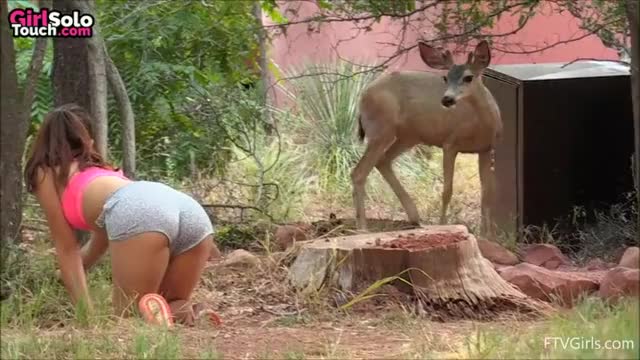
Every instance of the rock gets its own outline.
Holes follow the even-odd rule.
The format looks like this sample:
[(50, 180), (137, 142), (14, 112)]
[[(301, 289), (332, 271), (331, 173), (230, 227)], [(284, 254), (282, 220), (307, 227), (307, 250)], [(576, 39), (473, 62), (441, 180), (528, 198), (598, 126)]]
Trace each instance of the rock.
[(560, 265), (571, 265), (570, 261), (558, 248), (553, 245), (547, 244), (537, 244), (528, 248), (523, 259), (525, 262), (551, 270), (557, 269)]
[(506, 265), (496, 264), (494, 263), (493, 265), (495, 270), (500, 274), (507, 269), (514, 267), (510, 265)]
[(623, 254), (621, 259), (619, 263), (619, 266), (628, 268), (633, 269), (638, 269), (640, 266), (639, 262), (640, 262), (639, 256), (640, 254), (640, 247), (628, 247)]
[(477, 239), (478, 246), (482, 255), (493, 263), (503, 265), (514, 265), (519, 263), (519, 260), (516, 255), (499, 244), (485, 239)]
[(302, 241), (307, 240), (307, 236), (305, 232), (300, 227), (292, 225), (283, 225), (277, 227), (274, 237), (275, 242), (279, 248), (279, 249), (284, 250), (290, 246), (297, 241)]
[(622, 267), (617, 267), (608, 271), (604, 277), (601, 284), (598, 295), (602, 298), (614, 302), (623, 296), (638, 296), (640, 293), (640, 270)]
[(550, 270), (528, 263), (522, 263), (515, 266), (500, 270), (500, 275), (506, 280), (516, 286), (524, 293), (534, 298), (546, 301), (550, 301), (557, 299), (566, 305), (572, 304), (583, 294), (587, 294), (592, 293), (598, 290), (599, 285), (597, 280), (584, 275), (579, 272), (567, 272)]
[(258, 257), (251, 253), (247, 251), (242, 249), (238, 249), (233, 251), (227, 255), (222, 263), (223, 266), (228, 267), (236, 267), (234, 268), (243, 267), (251, 267), (259, 265), (260, 261)]
[(607, 270), (611, 268), (616, 266), (615, 264), (606, 262), (599, 258), (596, 258), (589, 260), (585, 265), (583, 269), (588, 271), (597, 270)]

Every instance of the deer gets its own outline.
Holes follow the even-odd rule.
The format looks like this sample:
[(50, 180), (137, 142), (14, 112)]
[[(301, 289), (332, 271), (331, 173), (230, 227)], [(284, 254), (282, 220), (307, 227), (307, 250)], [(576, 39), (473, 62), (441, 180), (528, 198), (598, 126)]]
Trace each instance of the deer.
[(483, 73), (491, 61), (491, 51), (487, 41), (482, 39), (468, 55), (466, 63), (455, 64), (451, 52), (436, 48), (422, 41), (418, 42), (419, 53), (423, 62), (432, 69), (447, 71), (445, 77), (433, 72), (405, 71), (396, 71), (384, 74), (373, 81), (365, 88), (359, 102), (358, 135), (360, 143), (367, 139), (365, 151), (351, 173), (353, 202), (355, 209), (357, 230), (366, 231), (365, 196), (366, 179), (375, 166), (401, 203), (410, 223), (420, 226), (420, 217), (415, 204), (394, 173), (392, 166), (394, 159), (417, 145), (441, 147), (443, 154), (443, 188), (441, 196), (440, 224), (447, 224), (447, 211), (453, 192), (453, 181), (456, 157), (460, 153), (478, 154), (478, 167), (481, 186), (481, 233), (485, 234), (492, 228), (490, 219), (495, 195), (494, 157), (496, 144), (500, 141), (503, 127), (500, 110), (495, 99), (482, 80)]

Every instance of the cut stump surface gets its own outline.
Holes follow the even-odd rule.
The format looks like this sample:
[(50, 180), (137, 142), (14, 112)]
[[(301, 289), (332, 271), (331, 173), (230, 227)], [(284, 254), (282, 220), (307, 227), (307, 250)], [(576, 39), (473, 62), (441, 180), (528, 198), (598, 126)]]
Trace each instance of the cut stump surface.
[(537, 301), (531, 299), (500, 277), (489, 261), (482, 257), (475, 238), (464, 226), (456, 225), (430, 226), (417, 229), (312, 240), (303, 245), (298, 256), (290, 269), (292, 284), (305, 291), (315, 291), (325, 284), (349, 293), (356, 294), (381, 279), (398, 276), (404, 280), (392, 283), (399, 289), (414, 294), (428, 313), (443, 310), (449, 316), (469, 318), (481, 318), (503, 310), (536, 310)]

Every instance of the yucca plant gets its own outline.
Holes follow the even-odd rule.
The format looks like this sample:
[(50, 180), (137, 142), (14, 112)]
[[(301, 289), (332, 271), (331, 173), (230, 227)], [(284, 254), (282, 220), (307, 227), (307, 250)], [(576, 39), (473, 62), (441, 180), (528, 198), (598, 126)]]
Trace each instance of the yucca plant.
[(355, 127), (357, 123), (359, 98), (366, 85), (376, 77), (377, 73), (346, 62), (336, 62), (324, 65), (306, 66), (295, 68), (286, 75), (290, 80), (284, 86), (284, 91), (295, 106), (296, 115), (289, 124), (299, 143), (304, 145), (309, 164), (318, 174), (320, 187), (326, 190), (332, 189), (339, 190), (349, 184), (350, 173), (360, 156), (359, 146), (355, 134)]

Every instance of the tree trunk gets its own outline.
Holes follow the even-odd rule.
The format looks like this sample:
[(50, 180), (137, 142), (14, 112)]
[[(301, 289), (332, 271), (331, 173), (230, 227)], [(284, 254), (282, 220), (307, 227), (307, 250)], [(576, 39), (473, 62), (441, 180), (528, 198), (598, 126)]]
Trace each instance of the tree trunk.
[[(15, 50), (6, 16), (2, 16), (0, 34), (0, 53), (2, 74), (0, 104), (2, 111), (1, 121), (0, 146), (2, 155), (0, 159), (0, 173), (2, 177), (0, 189), (0, 209), (1, 213), (0, 222), (0, 242), (5, 244), (18, 240), (22, 216), (22, 160), (28, 131), (35, 86), (41, 72), (47, 44), (47, 38), (40, 38), (36, 40), (23, 91), (19, 89), (15, 60)], [(4, 14), (8, 13), (7, 2), (2, 0), (0, 13)], [(40, 6), (48, 7), (48, 1), (43, 1)]]
[[(53, 42), (54, 46), (52, 75), (52, 79), (54, 94), (54, 103), (56, 107), (69, 103), (75, 103), (90, 111), (91, 107), (88, 72), (87, 38), (54, 38)], [(53, 0), (53, 9), (59, 11), (64, 14), (70, 14), (74, 7), (71, 0)]]
[[(8, 16), (2, 15), (0, 22), (0, 64), (2, 71), (0, 105), (2, 109), (1, 116), (1, 130), (0, 141), (2, 156), (0, 156), (0, 173), (2, 177), (2, 182), (0, 190), (0, 239), (3, 245), (11, 243), (17, 238), (22, 216), (22, 203), (21, 195), (22, 181), (20, 161), (24, 144), (20, 145), (20, 138), (14, 134), (19, 133), (23, 126), (20, 112), (22, 105), (20, 100), (15, 62), (15, 52), (13, 40), (9, 31)], [(0, 13), (8, 14), (8, 5), (6, 1), (0, 1), (2, 7)]]
[[(89, 83), (88, 68), (88, 38), (54, 38), (53, 42), (54, 46), (52, 76), (52, 80), (54, 95), (54, 104), (56, 107), (69, 103), (75, 103), (92, 112), (92, 108)], [(53, 9), (59, 11), (63, 14), (71, 14), (71, 11), (77, 9), (72, 0), (53, 0)], [(74, 232), (79, 242), (83, 245), (88, 239), (88, 232), (78, 230)]]
[(115, 97), (119, 110), (122, 126), (123, 164), (123, 168), (125, 175), (131, 179), (135, 179), (136, 164), (135, 119), (131, 103), (127, 93), (126, 87), (117, 68), (110, 57), (106, 48), (106, 44), (103, 43), (106, 66), (107, 76), (111, 91)]
[(393, 284), (401, 290), (413, 294), (427, 310), (441, 317), (472, 318), (488, 318), (503, 310), (537, 311), (541, 308), (539, 302), (532, 300), (501, 278), (495, 271), (491, 263), (482, 257), (475, 238), (464, 226), (454, 225), (450, 226), (431, 226), (419, 229), (358, 235), (328, 239), (320, 239), (304, 244), (290, 270), (292, 284), (304, 291), (316, 291), (322, 286), (336, 287), (348, 293), (357, 293), (382, 279), (393, 277), (400, 277)]
[(631, 78), (632, 100), (634, 122), (635, 144), (635, 157), (634, 161), (635, 183), (638, 212), (638, 228), (640, 228), (640, 34), (639, 16), (640, 9), (639, 0), (627, 0), (626, 7), (627, 18), (629, 22), (631, 38)]
[[(94, 136), (98, 152), (106, 159), (108, 158), (108, 131), (107, 96), (107, 80), (104, 47), (97, 21), (93, 24), (93, 36), (87, 40), (88, 78), (90, 102), (91, 105), (90, 110), (94, 119)], [(79, 9), (84, 13), (90, 14), (97, 20), (95, 8), (95, 0), (84, 0), (82, 1), (75, 1), (75, 7)]]
[(272, 119), (267, 108), (269, 88), (271, 84), (270, 79), (270, 75), (268, 67), (267, 48), (268, 46), (266, 32), (264, 29), (262, 16), (263, 15), (260, 1), (254, 1), (252, 9), (258, 35), (259, 53), (257, 60), (260, 72), (260, 79), (259, 90), (261, 94), (261, 101), (264, 106), (263, 115), (263, 119), (267, 133), (271, 135), (274, 124), (272, 124)]

